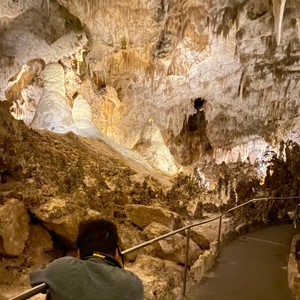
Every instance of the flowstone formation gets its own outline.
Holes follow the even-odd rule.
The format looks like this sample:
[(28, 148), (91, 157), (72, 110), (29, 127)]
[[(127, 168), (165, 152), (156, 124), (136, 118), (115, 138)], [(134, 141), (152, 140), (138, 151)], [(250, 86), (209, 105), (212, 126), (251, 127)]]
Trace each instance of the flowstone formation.
[[(1, 4), (1, 53), (1, 98), (11, 100), (14, 115), (23, 120), (27, 119), (26, 114), (32, 115), (42, 93), (38, 73), (19, 87), (18, 93), (8, 96), (10, 88), (9, 80), (14, 81), (13, 77), (33, 59), (41, 59), (45, 64), (60, 62), (64, 68), (66, 84), (66, 100), (72, 108), (76, 93), (84, 97), (91, 108), (93, 122), (105, 134), (116, 143), (133, 150), (142, 137), (142, 130), (150, 118), (161, 132), (164, 142), (179, 165), (188, 165), (196, 162), (215, 159), (219, 162), (240, 159), (244, 162), (253, 151), (251, 147), (240, 147), (258, 141), (276, 148), (281, 140), (299, 142), (299, 52), (299, 1), (285, 1), (281, 0), (267, 1), (252, 0), (246, 1), (206, 1), (176, 0), (152, 1), (138, 0), (125, 2), (121, 0), (107, 1), (78, 0), (36, 1), (15, 1), (7, 0)], [(201, 109), (198, 100), (202, 102)]]

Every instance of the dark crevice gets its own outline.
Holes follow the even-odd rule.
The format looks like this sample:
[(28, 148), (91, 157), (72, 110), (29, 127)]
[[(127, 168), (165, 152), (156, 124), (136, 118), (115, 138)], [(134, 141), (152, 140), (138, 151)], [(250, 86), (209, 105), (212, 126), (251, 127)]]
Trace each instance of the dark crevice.
[(201, 109), (201, 107), (202, 109), (205, 102), (205, 100), (201, 98), (196, 98), (194, 101), (194, 106), (197, 111)]
[(206, 134), (206, 119), (204, 109), (205, 104), (206, 100), (200, 97), (192, 100), (192, 104), (196, 110), (196, 113), (188, 117), (183, 126), (183, 128), (179, 135), (173, 137), (171, 143), (170, 147), (171, 151), (174, 156), (181, 164), (185, 165), (189, 165), (195, 162), (204, 158), (211, 153), (212, 147), (208, 138)]

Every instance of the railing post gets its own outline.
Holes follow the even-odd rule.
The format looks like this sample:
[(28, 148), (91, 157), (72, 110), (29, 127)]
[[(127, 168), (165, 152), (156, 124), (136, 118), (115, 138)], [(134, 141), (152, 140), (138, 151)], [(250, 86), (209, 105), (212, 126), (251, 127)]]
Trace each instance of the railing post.
[(185, 296), (186, 290), (186, 284), (187, 276), (188, 264), (189, 248), (190, 231), (190, 228), (187, 229), (186, 240), (185, 257), (185, 261), (184, 276), (183, 289), (182, 293), (184, 297)]
[(300, 206), (300, 204), (297, 204), (295, 208), (294, 213), (293, 221), (294, 229), (297, 229), (297, 225), (298, 213), (298, 209)]
[(222, 216), (220, 216), (219, 221), (219, 225), (218, 236), (217, 251), (217, 255), (219, 255), (221, 251), (221, 237), (222, 221)]

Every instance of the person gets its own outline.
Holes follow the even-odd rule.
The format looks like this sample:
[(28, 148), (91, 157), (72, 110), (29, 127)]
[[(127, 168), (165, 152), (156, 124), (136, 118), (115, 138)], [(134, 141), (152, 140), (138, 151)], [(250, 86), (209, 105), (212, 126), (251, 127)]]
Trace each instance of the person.
[(119, 240), (116, 225), (111, 221), (104, 219), (91, 219), (93, 220), (84, 221), (79, 224), (78, 235), (76, 242), (78, 250), (78, 258), (67, 256), (55, 260), (46, 266), (31, 273), (30, 277), (31, 287), (44, 283), (48, 284), (48, 289), (46, 299), (57, 300), (143, 300), (143, 285), (139, 277), (133, 273), (124, 269), (124, 259), (119, 247)]

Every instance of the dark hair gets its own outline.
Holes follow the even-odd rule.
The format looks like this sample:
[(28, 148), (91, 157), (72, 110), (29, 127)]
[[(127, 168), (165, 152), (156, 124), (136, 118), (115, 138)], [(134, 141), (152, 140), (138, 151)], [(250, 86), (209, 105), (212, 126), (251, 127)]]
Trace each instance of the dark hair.
[(116, 225), (112, 222), (108, 220), (104, 219), (90, 219), (92, 220), (83, 221), (79, 224), (77, 240), (76, 241), (77, 246), (80, 251), (80, 258), (82, 258), (93, 255), (93, 252), (97, 251), (100, 252), (114, 256), (116, 250), (118, 246), (118, 236), (117, 229)]

